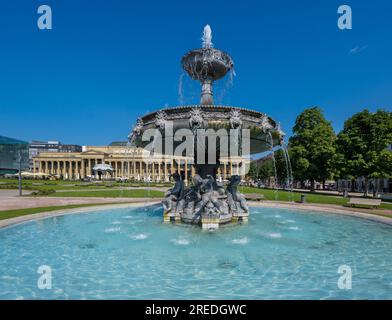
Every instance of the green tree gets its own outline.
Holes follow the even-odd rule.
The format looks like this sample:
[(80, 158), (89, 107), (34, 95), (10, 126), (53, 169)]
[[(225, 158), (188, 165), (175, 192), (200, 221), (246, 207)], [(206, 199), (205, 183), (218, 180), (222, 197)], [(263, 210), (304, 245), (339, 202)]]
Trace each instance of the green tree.
[(365, 187), (364, 194), (368, 195), (368, 180), (372, 178), (384, 178), (392, 176), (392, 152), (386, 148), (392, 141), (392, 113), (384, 110), (379, 110), (374, 113), (365, 110), (357, 113), (347, 120), (344, 125), (344, 129), (339, 133), (336, 143), (337, 149), (336, 162), (339, 169), (338, 173), (340, 177), (353, 178), (364, 177), (365, 181)]
[(274, 175), (272, 161), (271, 159), (266, 159), (268, 160), (264, 161), (259, 165), (258, 170), (258, 178), (262, 180), (267, 183), (269, 183), (269, 181), (270, 177)]
[(335, 141), (336, 137), (330, 122), (325, 119), (322, 111), (318, 106), (304, 110), (297, 118), (293, 130), (293, 136), (289, 139), (290, 151), (290, 156), (292, 161), (293, 173), (294, 178), (302, 182), (309, 179), (311, 182), (311, 190), (314, 191), (315, 187), (315, 181), (320, 181), (324, 184), (326, 179), (330, 178), (333, 172), (332, 159), (335, 153)]
[(247, 172), (247, 177), (253, 180), (256, 180), (258, 177), (258, 168), (256, 162), (252, 161), (250, 164), (248, 174)]
[(283, 151), (280, 148), (279, 150), (275, 151), (275, 156), (276, 172), (278, 180), (278, 184), (281, 186), (285, 186), (288, 178), (288, 169), (286, 165), (286, 162)]

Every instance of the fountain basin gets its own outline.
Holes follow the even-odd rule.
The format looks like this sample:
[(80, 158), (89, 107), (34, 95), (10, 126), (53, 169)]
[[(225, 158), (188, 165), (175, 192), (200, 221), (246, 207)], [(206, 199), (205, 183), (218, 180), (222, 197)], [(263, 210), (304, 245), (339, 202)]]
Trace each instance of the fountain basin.
[(209, 79), (215, 81), (225, 76), (227, 72), (233, 68), (234, 64), (232, 60), (228, 54), (220, 50), (212, 48), (202, 48), (200, 49), (193, 50), (183, 56), (182, 60), (181, 60), (183, 68), (190, 76), (193, 80), (202, 80)]
[[(136, 125), (137, 131), (132, 142), (134, 146), (145, 148), (149, 143), (149, 141), (142, 141), (143, 134), (146, 130), (153, 129), (161, 129), (162, 138), (163, 154), (165, 151), (166, 139), (173, 141), (174, 149), (182, 142), (174, 140), (174, 133), (180, 129), (191, 129), (193, 124), (189, 121), (192, 119), (192, 111), (196, 110), (199, 111), (202, 118), (202, 122), (199, 127), (206, 129), (213, 129), (217, 130), (221, 128), (228, 130), (232, 129), (233, 112), (235, 112), (239, 115), (241, 123), (240, 129), (250, 129), (250, 154), (255, 154), (263, 152), (269, 149), (271, 144), (268, 132), (272, 135), (273, 145), (279, 145), (283, 136), (276, 121), (261, 112), (245, 108), (229, 106), (213, 105), (206, 106), (204, 105), (189, 105), (187, 106), (180, 106), (169, 108), (165, 108), (147, 114), (139, 118), (138, 124)], [(163, 117), (166, 121), (171, 121), (173, 130), (168, 131), (163, 128), (159, 127), (159, 117)], [(189, 131), (188, 135), (193, 137), (193, 132)]]
[[(161, 222), (161, 206), (140, 208), (107, 209), (89, 213), (54, 217), (30, 222), (0, 230), (0, 299), (390, 299), (392, 276), (390, 269), (392, 256), (385, 253), (392, 245), (392, 227), (367, 220), (327, 213), (307, 212), (288, 209), (251, 207), (250, 223), (234, 228), (228, 226), (214, 232), (203, 232), (189, 225), (169, 226)], [(42, 290), (37, 287), (37, 268), (44, 264), (52, 267), (53, 281), (51, 290)], [(340, 265), (349, 265), (353, 273), (353, 285), (351, 290), (338, 289), (337, 282), (341, 275), (337, 272)]]

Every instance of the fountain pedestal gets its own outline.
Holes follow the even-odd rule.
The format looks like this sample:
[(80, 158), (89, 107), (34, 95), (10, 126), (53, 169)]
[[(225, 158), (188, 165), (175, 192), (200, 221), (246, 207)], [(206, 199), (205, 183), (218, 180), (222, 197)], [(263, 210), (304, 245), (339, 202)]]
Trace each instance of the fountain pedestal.
[(201, 225), (203, 230), (215, 230), (219, 228), (220, 222), (220, 216), (216, 214), (215, 215), (211, 214), (205, 214), (207, 215), (203, 215), (201, 219)]

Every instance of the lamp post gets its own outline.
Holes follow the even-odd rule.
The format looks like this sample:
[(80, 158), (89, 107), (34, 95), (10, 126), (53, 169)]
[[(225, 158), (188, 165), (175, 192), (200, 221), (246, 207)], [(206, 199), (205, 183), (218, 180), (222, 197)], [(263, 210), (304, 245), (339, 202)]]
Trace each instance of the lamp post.
[(19, 150), (18, 157), (19, 168), (18, 177), (18, 186), (19, 196), (22, 196), (22, 173), (21, 175), (22, 167), (22, 152), (23, 151)]

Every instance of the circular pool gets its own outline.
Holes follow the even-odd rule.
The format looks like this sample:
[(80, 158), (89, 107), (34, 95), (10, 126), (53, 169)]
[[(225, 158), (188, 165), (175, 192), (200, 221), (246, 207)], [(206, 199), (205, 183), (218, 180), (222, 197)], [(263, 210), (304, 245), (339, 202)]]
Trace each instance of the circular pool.
[[(197, 227), (176, 226), (162, 223), (162, 209), (159, 205), (150, 207), (107, 209), (90, 213), (59, 216), (35, 221), (0, 229), (0, 299), (388, 299), (392, 298), (392, 227), (375, 222), (341, 215), (256, 207), (251, 208), (250, 220), (247, 225), (226, 227), (213, 232), (206, 232)], [(38, 285), (43, 274), (38, 273), (40, 266), (47, 266), (51, 272), (51, 289), (40, 289)], [(351, 290), (348, 285), (351, 271)]]

